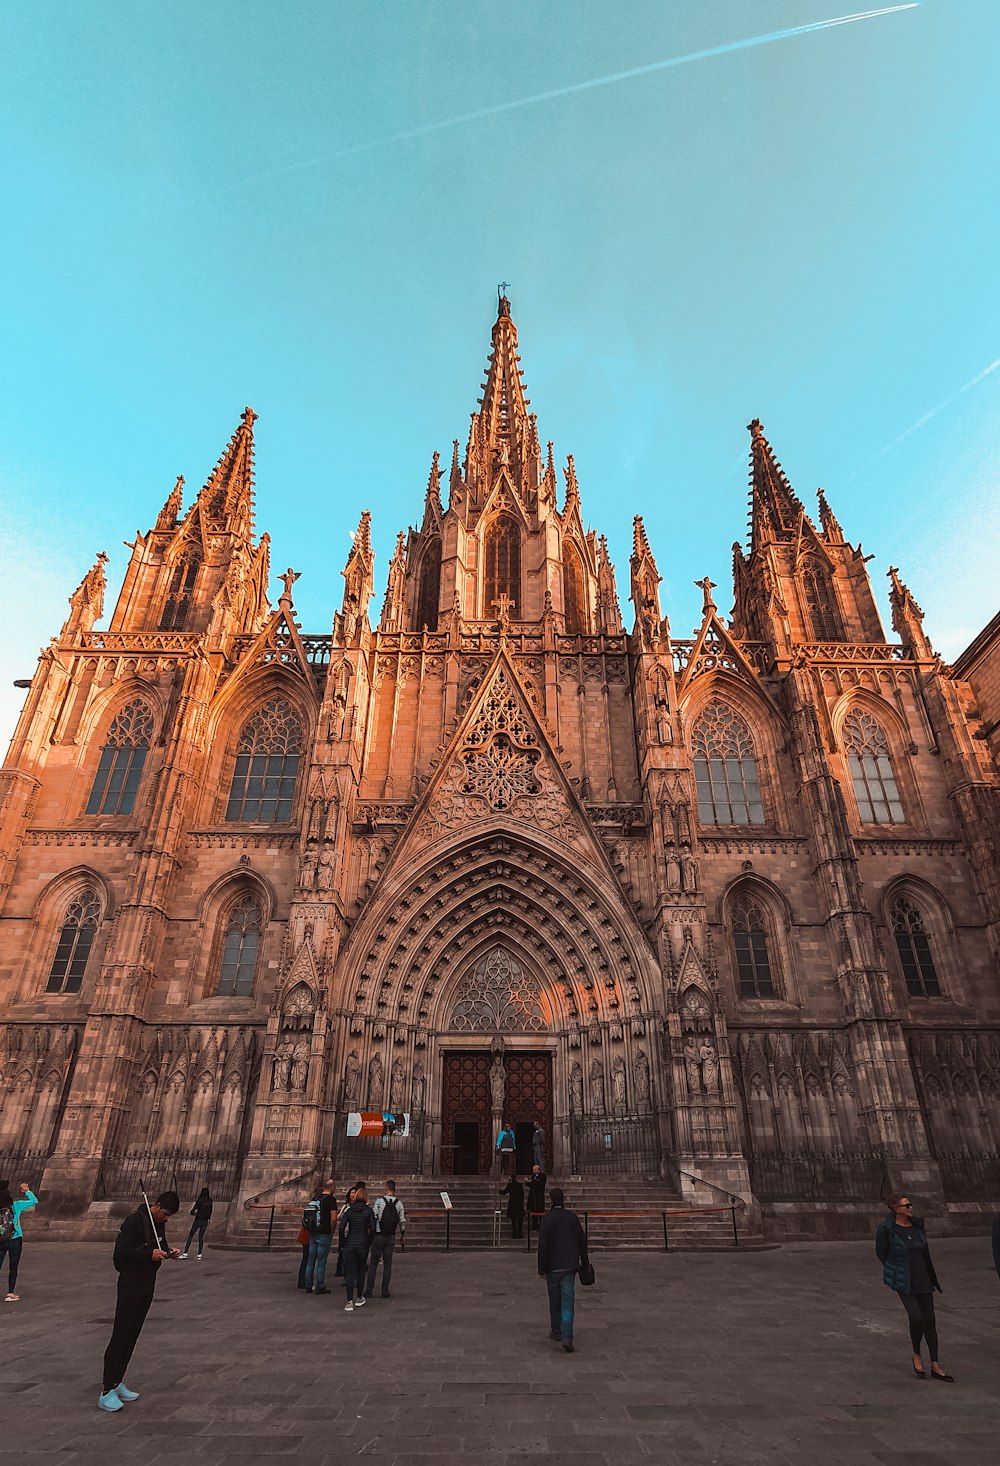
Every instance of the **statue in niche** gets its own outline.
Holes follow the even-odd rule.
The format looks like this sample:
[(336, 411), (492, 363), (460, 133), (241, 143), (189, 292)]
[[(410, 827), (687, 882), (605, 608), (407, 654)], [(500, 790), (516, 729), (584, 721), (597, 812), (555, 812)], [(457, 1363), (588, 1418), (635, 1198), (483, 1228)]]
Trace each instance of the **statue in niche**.
[(613, 1103), (616, 1110), (625, 1110), (627, 1098), (626, 1070), (623, 1058), (619, 1055), (615, 1060), (612, 1069), (611, 1079)]
[(644, 1108), (648, 1108), (650, 1103), (650, 1075), (648, 1059), (643, 1049), (639, 1049), (636, 1054), (633, 1067), (634, 1073), (634, 1090), (637, 1103)]
[(423, 1066), (418, 1062), (414, 1069), (411, 1090), (411, 1111), (415, 1114), (421, 1114), (423, 1110), (425, 1080)]
[(719, 1087), (719, 1060), (714, 1046), (707, 1038), (702, 1042), (699, 1052), (701, 1064), (701, 1077), (706, 1092), (710, 1094), (718, 1093)]
[(309, 1066), (309, 1045), (303, 1040), (296, 1045), (293, 1052), (291, 1066), (291, 1088), (295, 1091), (304, 1091), (307, 1085)]
[(290, 1088), (292, 1060), (292, 1044), (286, 1040), (280, 1045), (275, 1054), (272, 1070), (272, 1091), (286, 1091)]
[(504, 1105), (506, 1086), (506, 1076), (502, 1056), (497, 1052), (490, 1069), (489, 1076), (492, 1108), (494, 1112), (502, 1112)]
[(370, 1061), (368, 1073), (368, 1098), (370, 1110), (381, 1111), (384, 1082), (384, 1070), (380, 1055), (376, 1052)]
[(356, 1107), (359, 1100), (360, 1091), (361, 1067), (356, 1051), (352, 1049), (347, 1057), (344, 1074), (344, 1102), (346, 1107), (351, 1108)]
[(389, 1110), (394, 1113), (402, 1113), (405, 1107), (405, 1072), (402, 1059), (397, 1056), (392, 1065), (390, 1080), (390, 1087)]
[(670, 849), (666, 856), (667, 888), (669, 892), (678, 892), (681, 888), (681, 863), (675, 851)]
[(582, 1069), (579, 1062), (574, 1062), (571, 1069), (569, 1085), (570, 1091), (570, 1109), (573, 1114), (583, 1114), (583, 1078)]
[(688, 1037), (684, 1046), (684, 1057), (687, 1085), (690, 1094), (698, 1096), (701, 1092), (701, 1060), (696, 1042), (693, 1037)]
[(698, 891), (698, 883), (697, 863), (690, 849), (686, 847), (681, 852), (682, 881), (684, 890), (690, 892)]
[(591, 1109), (594, 1114), (600, 1115), (604, 1114), (606, 1101), (604, 1071), (603, 1062), (599, 1059), (595, 1058), (592, 1063), (590, 1071), (590, 1089)]

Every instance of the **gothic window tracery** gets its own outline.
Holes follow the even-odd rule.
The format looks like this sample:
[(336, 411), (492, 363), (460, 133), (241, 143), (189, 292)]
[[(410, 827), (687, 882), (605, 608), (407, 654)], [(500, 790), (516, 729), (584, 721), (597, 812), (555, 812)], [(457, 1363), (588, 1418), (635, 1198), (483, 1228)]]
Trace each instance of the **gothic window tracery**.
[(86, 810), (87, 815), (131, 815), (139, 782), (153, 732), (154, 724), (152, 712), (142, 699), (134, 699), (119, 709), (110, 725)]
[(518, 797), (538, 794), (541, 787), (534, 770), (542, 755), (527, 718), (504, 677), (498, 676), (494, 685), (484, 700), (477, 718), (466, 739), (461, 756), (466, 775), (462, 788), (462, 793), (480, 796), (495, 810), (507, 809)]
[(66, 912), (46, 987), (46, 993), (75, 993), (80, 990), (101, 915), (101, 902), (93, 888), (85, 888), (70, 902)]
[(415, 629), (420, 632), (425, 628), (430, 632), (436, 632), (438, 628), (441, 562), (441, 541), (436, 535), (426, 547), (420, 561), (416, 610)]
[(922, 911), (909, 896), (899, 895), (891, 903), (890, 920), (908, 993), (911, 997), (941, 997), (940, 984)]
[(904, 822), (904, 815), (891, 762), (888, 739), (884, 729), (865, 708), (853, 708), (844, 719), (843, 740), (848, 759), (856, 802), (862, 824), (892, 824)]
[(507, 949), (497, 946), (480, 959), (471, 973), (463, 980), (451, 1018), (451, 1028), (456, 1031), (493, 1032), (504, 1030), (539, 1031), (547, 1027), (537, 986)]
[(692, 733), (692, 746), (700, 819), (706, 825), (763, 825), (765, 820), (753, 739), (747, 723), (733, 708), (721, 703), (712, 703), (706, 707), (697, 720)]
[(254, 893), (245, 893), (234, 901), (228, 909), (223, 936), (216, 996), (251, 996), (256, 972), (264, 915), (261, 900)]
[(822, 566), (811, 560), (806, 562), (802, 572), (802, 581), (808, 621), (815, 641), (836, 641), (842, 639), (839, 621), (834, 606), (832, 586), (829, 576)]
[(176, 564), (170, 581), (158, 628), (164, 631), (177, 631), (185, 629), (200, 565), (200, 556), (193, 549)]
[(520, 531), (518, 522), (511, 514), (500, 514), (486, 529), (484, 553), (484, 590), (483, 617), (489, 620), (494, 614), (493, 605), (503, 593), (511, 600), (517, 613), (521, 611)]
[(585, 634), (588, 630), (585, 580), (579, 552), (570, 540), (563, 540), (563, 580), (565, 628), (567, 634)]
[(302, 748), (302, 726), (298, 714), (284, 698), (274, 697), (262, 705), (245, 723), (239, 742), (225, 819), (229, 822), (280, 823), (291, 818), (297, 772)]
[(776, 995), (768, 937), (768, 923), (762, 904), (752, 892), (742, 892), (733, 899), (730, 910), (740, 996), (746, 998), (770, 998)]

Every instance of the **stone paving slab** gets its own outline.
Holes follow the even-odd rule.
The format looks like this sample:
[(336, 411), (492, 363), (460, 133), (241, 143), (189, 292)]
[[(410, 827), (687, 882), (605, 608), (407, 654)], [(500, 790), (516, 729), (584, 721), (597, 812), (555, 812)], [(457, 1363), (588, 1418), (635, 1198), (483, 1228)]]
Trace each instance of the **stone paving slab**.
[(397, 1255), (391, 1300), (374, 1299), (361, 1311), (345, 1315), (342, 1292), (307, 1297), (294, 1287), (297, 1257), (209, 1250), (205, 1260), (166, 1265), (128, 1378), (143, 1398), (112, 1417), (96, 1411), (101, 1359), (113, 1314), (115, 1277), (106, 1245), (33, 1242), (27, 1237), (17, 1304), (0, 1304), (0, 1413), (5, 1427), (0, 1462), (159, 1466), (194, 1457), (207, 1466), (307, 1459), (310, 1466), (370, 1457), (387, 1466), (429, 1466), (429, 1462), (598, 1466), (627, 1459), (667, 1466), (758, 1466), (998, 1466), (1000, 1451), (1000, 1289), (987, 1238), (936, 1241), (935, 1258), (946, 1292), (937, 1302), (943, 1362), (959, 1379), (952, 1387), (912, 1377), (903, 1309), (883, 1285), (870, 1242), (792, 1244), (762, 1253), (597, 1254), (598, 1286), (577, 1292), (577, 1353), (569, 1356), (548, 1339), (546, 1294), (530, 1256), (514, 1252)]

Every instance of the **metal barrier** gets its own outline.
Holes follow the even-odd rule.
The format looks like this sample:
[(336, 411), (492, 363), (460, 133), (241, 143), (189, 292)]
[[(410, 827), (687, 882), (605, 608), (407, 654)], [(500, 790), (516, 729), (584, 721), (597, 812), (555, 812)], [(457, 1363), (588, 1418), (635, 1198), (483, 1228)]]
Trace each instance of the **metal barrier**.
[[(252, 1204), (247, 1210), (269, 1211), (266, 1248), (271, 1249), (276, 1214), (301, 1215), (306, 1203), (298, 1205)], [(450, 1252), (451, 1210), (442, 1209), (430, 1211), (407, 1211), (406, 1216), (407, 1226), (414, 1218), (440, 1218), (443, 1214), (445, 1221), (445, 1251)], [(400, 1239), (401, 1251), (405, 1251), (405, 1232)]]
[[(736, 1215), (738, 1206), (742, 1206), (741, 1202), (724, 1206), (662, 1209), (658, 1211), (652, 1210), (620, 1210), (584, 1211), (577, 1214), (582, 1218), (585, 1232), (589, 1245), (589, 1218), (651, 1218), (659, 1216), (662, 1220), (664, 1251), (669, 1251), (668, 1217), (693, 1216), (727, 1212), (731, 1215), (734, 1248), (740, 1246)], [(526, 1250), (530, 1253), (532, 1233), (531, 1218), (543, 1218), (545, 1212), (526, 1212), (528, 1222)]]

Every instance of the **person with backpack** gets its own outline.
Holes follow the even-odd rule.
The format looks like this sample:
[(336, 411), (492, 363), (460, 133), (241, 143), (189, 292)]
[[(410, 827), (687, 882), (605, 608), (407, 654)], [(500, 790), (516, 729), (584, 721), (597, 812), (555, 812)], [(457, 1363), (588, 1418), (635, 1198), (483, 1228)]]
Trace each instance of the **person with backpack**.
[(20, 1219), (23, 1212), (37, 1205), (37, 1199), (25, 1182), (20, 1184), (20, 1199), (14, 1200), (6, 1182), (0, 1182), (0, 1269), (5, 1256), (8, 1261), (8, 1289), (5, 1302), (20, 1301), (16, 1289), (19, 1266), (23, 1245), (23, 1236)]
[(112, 1334), (104, 1356), (102, 1392), (97, 1403), (101, 1410), (112, 1412), (122, 1409), (124, 1403), (135, 1401), (140, 1396), (124, 1384), (124, 1377), (153, 1299), (157, 1274), (162, 1261), (179, 1259), (179, 1251), (168, 1246), (165, 1234), (165, 1222), (179, 1210), (180, 1203), (176, 1192), (164, 1191), (151, 1206), (143, 1193), (143, 1203), (122, 1222), (114, 1248), (113, 1263), (119, 1275), (116, 1307)]
[(354, 1188), (354, 1198), (350, 1205), (341, 1215), (339, 1226), (339, 1234), (342, 1244), (347, 1301), (345, 1311), (353, 1312), (355, 1307), (363, 1307), (365, 1302), (364, 1289), (367, 1256), (375, 1235), (375, 1216), (367, 1201), (367, 1187), (359, 1182)]
[(194, 1219), (181, 1255), (182, 1260), (188, 1258), (191, 1243), (196, 1233), (198, 1234), (198, 1244), (197, 1259), (201, 1260), (203, 1255), (205, 1234), (213, 1211), (213, 1205), (208, 1188), (203, 1187), (190, 1213)]
[(302, 1226), (309, 1235), (309, 1247), (303, 1280), (305, 1293), (326, 1294), (331, 1291), (325, 1287), (326, 1269), (333, 1236), (333, 1218), (337, 1205), (333, 1190), (334, 1182), (330, 1179), (315, 1195), (303, 1211)]
[(376, 1227), (375, 1235), (372, 1242), (365, 1293), (366, 1298), (372, 1297), (378, 1265), (382, 1263), (381, 1298), (391, 1298), (390, 1287), (393, 1258), (397, 1233), (401, 1240), (405, 1234), (406, 1220), (403, 1203), (395, 1196), (395, 1180), (386, 1180), (384, 1194), (375, 1201), (373, 1211)]

